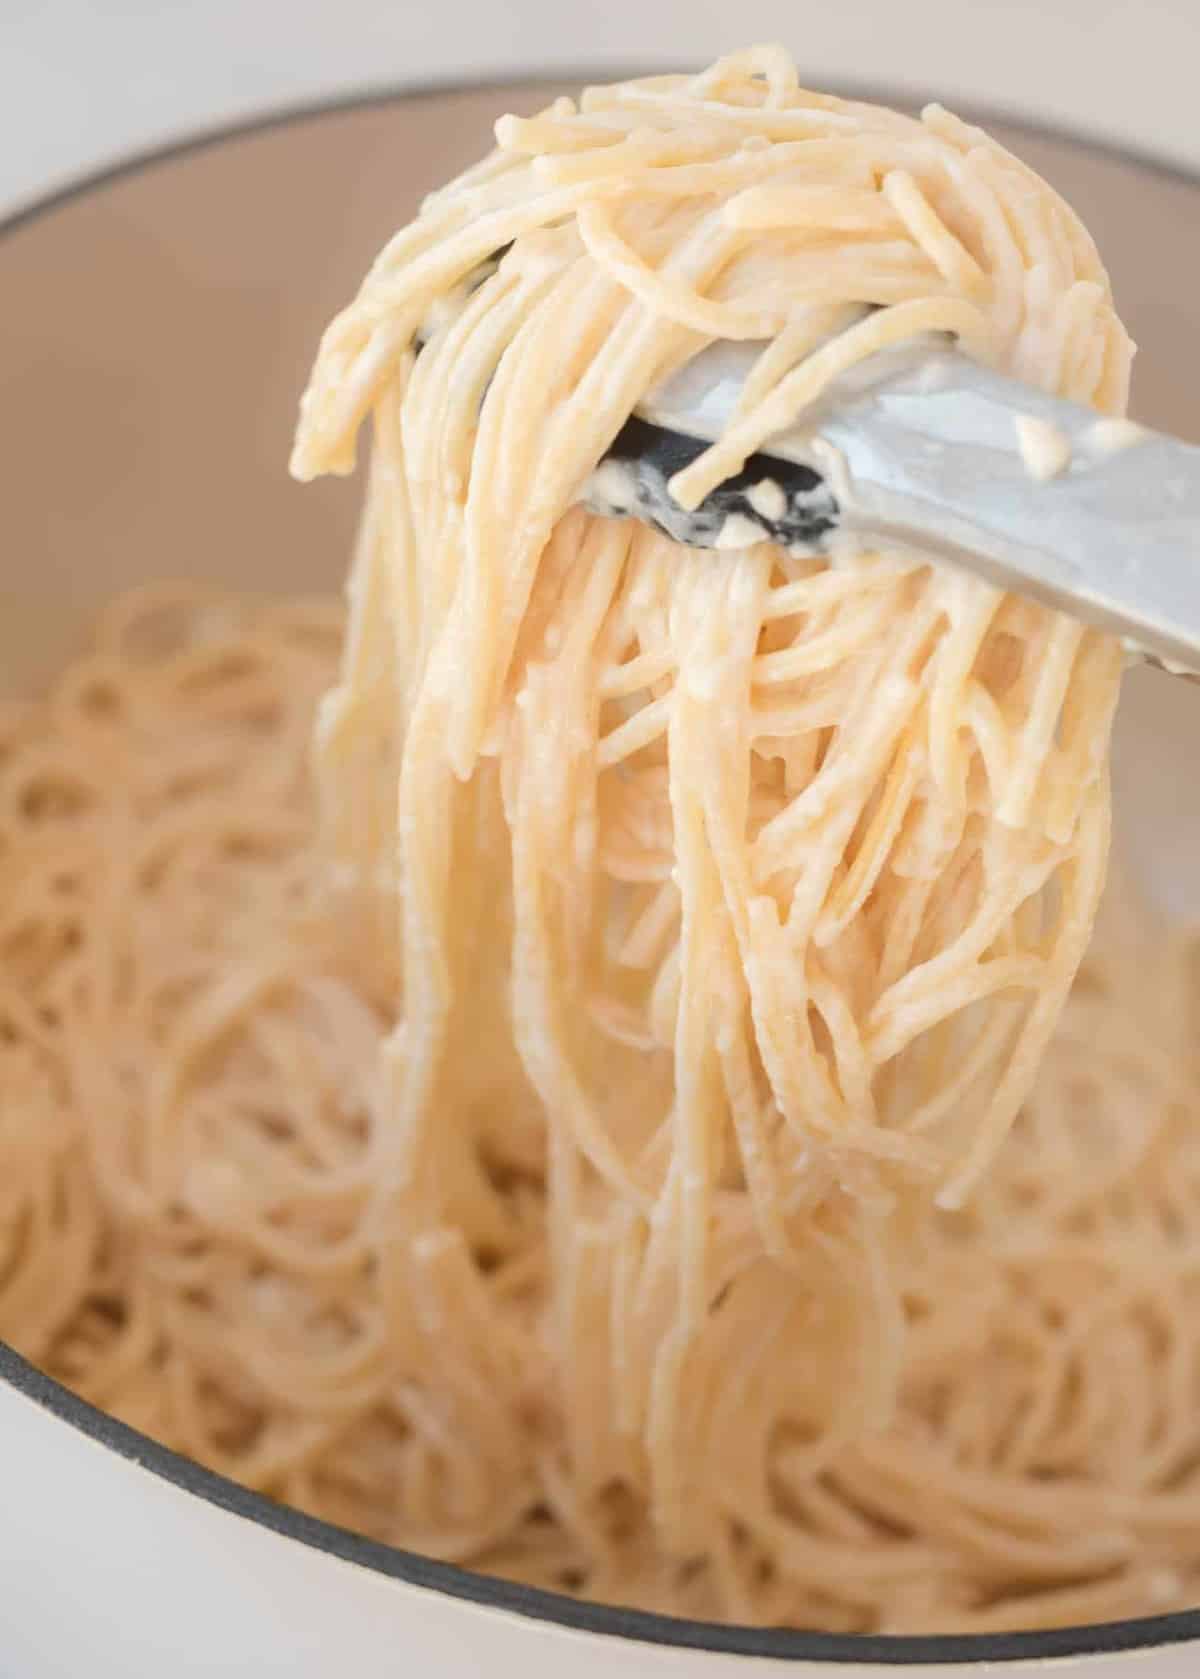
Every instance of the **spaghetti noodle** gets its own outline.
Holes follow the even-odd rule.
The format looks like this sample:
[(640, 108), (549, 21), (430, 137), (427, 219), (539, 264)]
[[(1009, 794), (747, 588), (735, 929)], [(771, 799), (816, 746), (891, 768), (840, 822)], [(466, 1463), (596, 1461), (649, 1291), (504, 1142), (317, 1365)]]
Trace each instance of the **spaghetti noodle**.
[(1036, 1626), (1158, 1607), (1187, 1597), (1200, 1536), (1195, 1429), (1194, 989), (1185, 946), (1154, 947), (1120, 899), (1068, 1002), (1102, 890), (1108, 843), (1107, 743), (1121, 660), (1112, 641), (969, 577), (882, 552), (811, 562), (766, 545), (705, 555), (575, 506), (580, 488), (646, 389), (715, 338), (764, 340), (740, 418), (672, 487), (691, 506), (858, 357), (918, 332), (945, 331), (1024, 377), (1119, 415), (1131, 354), (1091, 240), (1049, 188), (983, 136), (935, 107), (920, 120), (804, 92), (786, 55), (758, 48), (689, 77), (631, 82), (498, 125), (498, 151), (425, 203), (326, 335), (303, 409), (295, 469), (349, 471), (357, 426), (370, 413), (376, 435), (338, 683), (320, 707), (311, 786), (307, 732), (341, 640), (338, 616), (322, 604), (255, 607), (162, 590), (117, 605), (45, 704), (14, 711), (0, 735), (0, 1194), (0, 1331), (89, 1398), (214, 1467), (330, 1519), (431, 1554), (597, 1598), (735, 1620), (900, 1631)]

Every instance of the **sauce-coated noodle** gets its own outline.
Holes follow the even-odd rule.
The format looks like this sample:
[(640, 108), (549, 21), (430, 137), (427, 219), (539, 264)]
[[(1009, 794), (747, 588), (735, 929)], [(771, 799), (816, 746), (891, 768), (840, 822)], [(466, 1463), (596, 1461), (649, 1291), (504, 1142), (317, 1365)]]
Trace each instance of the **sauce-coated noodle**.
[(349, 470), (358, 423), (370, 412), (376, 439), (339, 681), (319, 711), (314, 789), (306, 749), (315, 698), (333, 678), (341, 624), (319, 604), (255, 608), (162, 592), (117, 604), (45, 704), (12, 711), (0, 736), (0, 1331), (94, 1401), (250, 1485), (392, 1542), (593, 1597), (733, 1620), (903, 1631), (1031, 1626), (1143, 1611), (1185, 1600), (1198, 1543), (1199, 1223), (1191, 959), (1118, 899), (1068, 1001), (1103, 886), (1108, 837), (1107, 744), (1121, 657), (1112, 641), (970, 578), (883, 552), (818, 563), (765, 546), (705, 555), (573, 506), (579, 488), (646, 388), (716, 337), (766, 340), (741, 417), (674, 485), (691, 505), (854, 359), (917, 331), (954, 331), (968, 350), (1116, 415), (1124, 403), (1130, 350), (1088, 235), (1047, 187), (983, 136), (935, 108), (920, 121), (803, 92), (784, 54), (758, 49), (691, 77), (624, 84), (499, 125), (500, 151), (427, 202), (326, 335), (303, 412), (296, 470)]

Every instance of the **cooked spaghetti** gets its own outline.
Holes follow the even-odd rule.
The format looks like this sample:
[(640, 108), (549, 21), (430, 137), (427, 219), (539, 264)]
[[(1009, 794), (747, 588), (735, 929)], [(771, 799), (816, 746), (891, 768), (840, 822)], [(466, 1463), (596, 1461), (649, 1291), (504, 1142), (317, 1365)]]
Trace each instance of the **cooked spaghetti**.
[(1195, 1016), (1190, 950), (1149, 934), (1119, 901), (1073, 989), (1103, 885), (1108, 839), (1107, 746), (1121, 659), (1112, 641), (971, 578), (886, 552), (803, 560), (768, 545), (704, 555), (575, 505), (580, 487), (646, 389), (714, 339), (764, 341), (740, 418), (673, 486), (692, 506), (850, 363), (915, 332), (952, 331), (971, 352), (1113, 414), (1124, 407), (1130, 351), (1093, 246), (1069, 210), (1024, 166), (936, 107), (920, 120), (804, 92), (782, 52), (757, 49), (704, 72), (601, 89), (498, 126), (499, 150), (424, 205), (326, 336), (302, 414), (296, 471), (348, 470), (367, 414), (376, 436), (339, 681), (320, 708), (310, 785), (309, 728), (342, 643), (339, 615), (320, 603), (254, 607), (166, 589), (118, 603), (46, 701), (4, 715), (0, 756), (0, 1332), (85, 1396), (203, 1462), (301, 1507), (397, 1544), (589, 1597), (717, 1618), (859, 1630), (982, 1630), (1103, 1618), (1187, 1601), (1200, 1545)]

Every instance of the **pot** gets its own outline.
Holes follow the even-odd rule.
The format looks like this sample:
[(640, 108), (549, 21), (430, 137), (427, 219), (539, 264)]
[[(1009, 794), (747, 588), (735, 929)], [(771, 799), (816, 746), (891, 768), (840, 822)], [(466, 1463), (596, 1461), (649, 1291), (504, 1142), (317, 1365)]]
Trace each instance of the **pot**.
[[(498, 113), (545, 104), (547, 86), (525, 83), (389, 93), (306, 110), (198, 138), (116, 167), (19, 214), (0, 230), (0, 399), (7, 473), (0, 524), (0, 694), (27, 691), (72, 652), (91, 613), (116, 591), (161, 574), (277, 591), (333, 590), (345, 570), (361, 484), (292, 485), (285, 466), (298, 394), (320, 329), (424, 191), (477, 156)], [(594, 1606), (510, 1585), (369, 1542), (270, 1502), (196, 1466), (89, 1407), (0, 1345), (0, 1669), (21, 1679), (253, 1676), (462, 1679), (485, 1672), (539, 1679), (738, 1679), (864, 1679), (900, 1668), (912, 1679), (1031, 1674), (1053, 1659), (1074, 1679), (1183, 1679), (1200, 1671), (1200, 1612), (1053, 1632), (970, 1638), (855, 1638), (719, 1627)], [(1058, 185), (1089, 222), (1112, 265), (1117, 299), (1143, 351), (1135, 412), (1153, 424), (1195, 437), (1200, 428), (1200, 295), (1178, 277), (1200, 273), (1200, 179), (1071, 138), (990, 120), (987, 125)], [(1200, 690), (1140, 671), (1129, 682), (1118, 725), (1117, 792), (1122, 842), (1179, 915), (1200, 907), (1200, 782), (1192, 772), (1200, 729)]]

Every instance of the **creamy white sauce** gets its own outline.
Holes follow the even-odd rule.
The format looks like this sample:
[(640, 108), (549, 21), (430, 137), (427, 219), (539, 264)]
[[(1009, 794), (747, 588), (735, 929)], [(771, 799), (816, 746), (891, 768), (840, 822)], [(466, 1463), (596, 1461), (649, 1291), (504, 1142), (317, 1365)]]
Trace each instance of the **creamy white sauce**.
[[(837, 512), (825, 482), (801, 493), (790, 493), (776, 480), (766, 477), (745, 488), (745, 503), (753, 515), (702, 503), (698, 509), (686, 512), (671, 498), (661, 469), (646, 459), (603, 459), (579, 488), (576, 499), (597, 515), (616, 518), (632, 516), (650, 520), (683, 544), (703, 549), (730, 551), (747, 548), (775, 536), (771, 528), (790, 519), (836, 520)], [(808, 556), (825, 550), (825, 535), (798, 542), (792, 551)]]
[(1064, 471), (1071, 461), (1073, 447), (1066, 435), (1050, 421), (1031, 415), (1019, 415), (1015, 420), (1019, 448), (1025, 468), (1031, 477), (1041, 482), (1049, 481)]
[(1086, 442), (1100, 454), (1112, 454), (1145, 440), (1148, 435), (1146, 428), (1127, 418), (1103, 418), (1096, 421), (1089, 429), (1086, 436)]
[(755, 522), (741, 514), (733, 513), (726, 518), (715, 540), (715, 545), (718, 550), (746, 549), (764, 540), (765, 533)]
[(746, 499), (755, 512), (765, 519), (777, 522), (783, 518), (787, 509), (787, 498), (781, 486), (772, 479), (762, 479), (748, 491)]
[(636, 475), (629, 462), (604, 458), (590, 474), (579, 498), (600, 511), (606, 512), (611, 516), (619, 516), (632, 510), (636, 500)]

